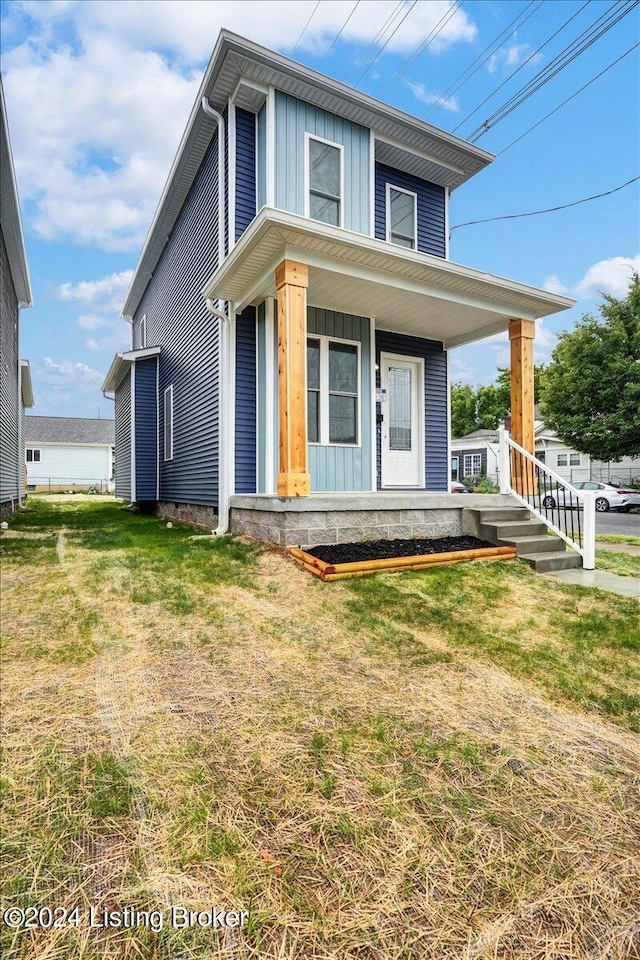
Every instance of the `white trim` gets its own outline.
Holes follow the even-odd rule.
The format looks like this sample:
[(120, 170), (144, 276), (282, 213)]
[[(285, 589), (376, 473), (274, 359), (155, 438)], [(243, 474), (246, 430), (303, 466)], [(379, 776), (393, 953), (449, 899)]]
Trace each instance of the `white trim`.
[(156, 359), (156, 445), (156, 500), (160, 501), (160, 405), (159, 401), (160, 389), (160, 362), (159, 355)]
[[(362, 397), (362, 378), (361, 374), (362, 342), (337, 337), (314, 333), (307, 330), (307, 340), (312, 339), (320, 341), (320, 377), (319, 400), (319, 432), (320, 440), (316, 442), (308, 442), (308, 446), (339, 448), (358, 449), (362, 447), (362, 424), (361, 419)], [(330, 431), (329, 414), (329, 347), (330, 343), (340, 343), (356, 347), (357, 369), (356, 418), (356, 428), (357, 436), (356, 443), (342, 443), (329, 440)], [(353, 394), (330, 391), (338, 395), (351, 396)], [(308, 381), (305, 396), (308, 397)]]
[(233, 249), (235, 242), (236, 192), (236, 111), (235, 104), (230, 100), (228, 106), (228, 121), (227, 125), (228, 131), (228, 243), (227, 243), (229, 254)]
[(275, 375), (277, 368), (277, 353), (275, 349), (275, 302), (270, 296), (265, 302), (265, 447), (265, 494), (275, 495), (276, 491), (276, 467), (274, 461), (274, 451), (275, 435), (274, 428), (275, 406), (275, 396), (278, 388)]
[[(416, 489), (425, 489), (426, 482), (425, 397), (425, 359), (418, 356), (402, 355), (385, 352), (381, 352), (380, 357), (381, 383), (384, 362), (393, 361), (409, 362), (418, 365), (420, 372), (419, 381), (417, 385), (418, 391), (418, 436), (420, 457), (419, 470), (419, 481), (417, 485), (407, 485), (407, 488)], [(389, 490), (405, 488), (404, 486), (383, 484), (384, 470), (384, 443), (382, 443), (381, 456), (381, 488)]]
[(228, 324), (229, 341), (228, 366), (229, 378), (227, 388), (227, 398), (228, 402), (227, 411), (230, 441), (228, 473), (228, 496), (235, 495), (235, 475), (236, 459), (235, 438), (236, 432), (235, 428), (236, 414), (236, 336), (237, 328), (236, 317), (235, 313), (230, 313)]
[(145, 312), (142, 317), (140, 321), (139, 329), (139, 333), (140, 349), (145, 349), (147, 346), (147, 317)]
[(255, 158), (254, 171), (254, 185), (255, 207), (257, 213), (260, 208), (259, 201), (259, 172), (261, 162), (264, 162), (264, 158), (260, 158), (259, 143), (259, 133), (258, 112), (256, 112), (254, 116), (254, 154)]
[(265, 159), (266, 163), (265, 175), (266, 185), (266, 207), (275, 207), (276, 203), (276, 152), (275, 129), (275, 88), (270, 85), (266, 103)]
[[(411, 249), (415, 251), (418, 249), (418, 220), (417, 215), (418, 197), (416, 192), (407, 190), (387, 181), (385, 187), (386, 191), (385, 196), (385, 237), (387, 242), (405, 249)], [(391, 202), (390, 193), (392, 189), (400, 193), (413, 197), (414, 201), (413, 216), (414, 225), (413, 247), (407, 248), (400, 244), (393, 244), (391, 237)]]
[(340, 166), (340, 187), (339, 210), (339, 222), (337, 227), (341, 229), (344, 227), (344, 212), (345, 200), (344, 177), (344, 145), (327, 139), (305, 131), (304, 136), (304, 216), (308, 219), (313, 219), (314, 223), (324, 223), (310, 216), (310, 151), (309, 147), (311, 139), (339, 150)]
[[(451, 421), (451, 393), (450, 374), (449, 351), (445, 350), (446, 374), (447, 415), (447, 488), (450, 493), (452, 480), (451, 475), (452, 448), (451, 445), (452, 438)], [(459, 478), (456, 475), (456, 480)]]
[(451, 190), (450, 187), (445, 187), (445, 259), (450, 261), (450, 242), (449, 211)]
[[(472, 453), (470, 454), (463, 454), (463, 478), (470, 477), (482, 476), (482, 453)], [(477, 472), (474, 471), (474, 463), (476, 459), (479, 459), (479, 467)], [(469, 461), (469, 470), (467, 467), (467, 461)]]
[[(174, 400), (173, 382), (164, 390), (163, 397), (163, 456), (164, 462), (171, 462), (174, 458)], [(170, 410), (171, 414), (170, 423), (170, 456), (167, 456), (167, 395), (170, 394)]]
[(376, 407), (376, 396), (377, 392), (376, 383), (376, 351), (375, 328), (375, 317), (370, 317), (370, 368), (371, 390), (371, 486), (372, 493), (377, 491), (377, 430)]
[(375, 239), (375, 203), (376, 187), (375, 164), (375, 134), (371, 128), (369, 140), (369, 196), (369, 217), (370, 221), (369, 228), (369, 235)]
[(131, 365), (130, 388), (131, 443), (131, 502), (135, 504), (136, 500), (136, 441), (135, 418), (135, 378), (136, 366), (134, 362)]
[[(417, 157), (428, 162), (433, 163), (445, 169), (449, 170), (466, 178), (468, 176), (467, 172), (460, 167), (453, 164), (431, 154), (382, 134), (374, 131), (375, 139), (390, 146), (394, 147), (406, 153)], [(465, 142), (465, 146), (471, 146), (471, 145)]]

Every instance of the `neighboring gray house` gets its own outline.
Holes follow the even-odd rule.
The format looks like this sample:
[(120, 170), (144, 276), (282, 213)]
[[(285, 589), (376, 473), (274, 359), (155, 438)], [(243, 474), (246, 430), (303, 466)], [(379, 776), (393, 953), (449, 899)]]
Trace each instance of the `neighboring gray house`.
[(459, 530), (460, 496), (449, 495), (449, 349), (508, 330), (516, 363), (511, 396), (522, 399), (514, 433), (533, 450), (532, 366), (528, 361), (537, 320), (573, 305), (564, 297), (450, 261), (448, 223), (450, 194), (493, 161), (491, 153), (299, 63), (227, 31), (220, 32), (122, 309), (131, 331), (130, 349), (115, 356), (102, 389), (115, 398), (117, 495), (130, 502), (155, 504), (160, 513), (284, 543), (317, 542), (317, 536), (369, 537), (374, 533)]
[(450, 444), (451, 454), (451, 480), (461, 482), (468, 478), (489, 477), (495, 484), (499, 480), (499, 443), (497, 430), (479, 429), (461, 438), (452, 439)]
[(93, 488), (101, 492), (112, 491), (113, 457), (115, 442), (115, 425), (113, 419), (96, 419), (68, 417), (27, 416), (25, 420), (25, 458), (29, 490), (34, 492), (70, 489), (76, 490)]
[(18, 195), (8, 130), (4, 94), (0, 80), (0, 248), (0, 447), (0, 513), (3, 517), (11, 515), (21, 503), (25, 493), (22, 427), (24, 408), (33, 406), (33, 396), (28, 362), (20, 359), (20, 308), (31, 306), (32, 300)]

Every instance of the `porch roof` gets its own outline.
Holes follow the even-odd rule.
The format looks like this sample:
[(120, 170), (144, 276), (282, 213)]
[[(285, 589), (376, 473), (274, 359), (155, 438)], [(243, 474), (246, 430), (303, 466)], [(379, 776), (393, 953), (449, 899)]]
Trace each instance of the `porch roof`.
[(132, 363), (136, 361), (159, 355), (161, 351), (161, 346), (153, 346), (155, 347), (141, 348), (124, 352), (116, 353), (101, 388), (103, 392), (114, 392), (118, 387), (124, 378)]
[(275, 295), (275, 268), (284, 258), (309, 264), (308, 305), (373, 318), (377, 328), (442, 341), (446, 349), (506, 331), (511, 318), (534, 320), (574, 306), (572, 299), (458, 264), (283, 211), (264, 207), (204, 288), (204, 297), (230, 301), (235, 313)]

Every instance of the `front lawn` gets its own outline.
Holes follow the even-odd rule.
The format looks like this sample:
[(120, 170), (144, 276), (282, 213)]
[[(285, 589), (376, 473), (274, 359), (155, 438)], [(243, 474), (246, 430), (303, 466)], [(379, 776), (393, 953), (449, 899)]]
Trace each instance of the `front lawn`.
[[(232, 538), (191, 540), (192, 530), (130, 513), (106, 498), (33, 498), (3, 539), (3, 906), (79, 906), (82, 923), (56, 929), (0, 930), (2, 957), (170, 960), (221, 958), (275, 960), (455, 960), (463, 958), (620, 958), (640, 953), (636, 903), (640, 880), (639, 802), (640, 628), (636, 601), (549, 581), (520, 563), (480, 563), (322, 584), (274, 550)], [(249, 911), (242, 929), (87, 928), (88, 907), (160, 911), (168, 919), (172, 905)]]

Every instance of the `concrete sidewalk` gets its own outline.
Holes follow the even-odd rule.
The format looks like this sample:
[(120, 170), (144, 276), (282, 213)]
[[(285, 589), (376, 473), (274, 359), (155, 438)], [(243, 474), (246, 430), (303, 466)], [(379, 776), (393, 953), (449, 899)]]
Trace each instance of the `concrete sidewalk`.
[(625, 576), (599, 570), (585, 570), (580, 568), (541, 574), (561, 582), (599, 589), (640, 600), (640, 578)]

